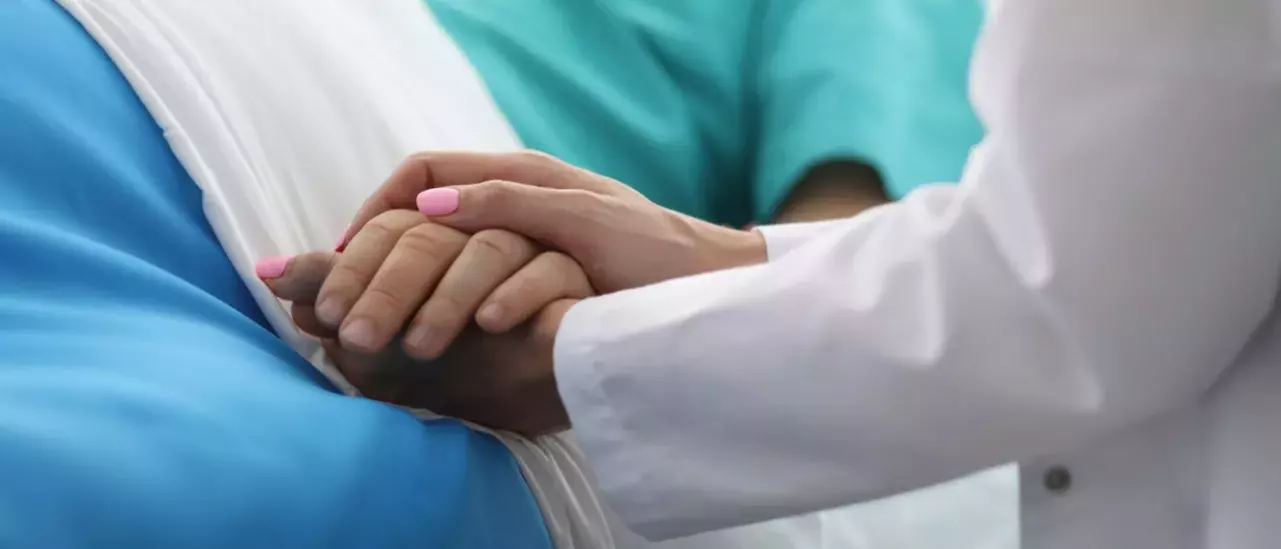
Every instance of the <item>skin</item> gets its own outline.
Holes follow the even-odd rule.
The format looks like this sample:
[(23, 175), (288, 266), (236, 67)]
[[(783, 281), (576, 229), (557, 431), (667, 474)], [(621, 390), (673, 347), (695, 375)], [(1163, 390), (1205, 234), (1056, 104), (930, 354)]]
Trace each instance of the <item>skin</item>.
[[(539, 155), (450, 156), (443, 164), (434, 157), (413, 157), (366, 203), (340, 253), (321, 252), (294, 257), (280, 276), (264, 281), (279, 298), (292, 301), (294, 321), (303, 331), (324, 339), (327, 351), (351, 382), (370, 398), (429, 409), (488, 425), (535, 435), (568, 427), (568, 417), (560, 404), (551, 365), (555, 336), (565, 312), (578, 300), (593, 294), (593, 282), (607, 288), (625, 289), (673, 277), (765, 261), (763, 243), (755, 233), (725, 229), (656, 207), (624, 185)], [(544, 250), (538, 241), (503, 228), (486, 228), (472, 235), (433, 222), (413, 210), (396, 208), (441, 178), (488, 181), (503, 176), (548, 181), (584, 202), (572, 205), (579, 216), (619, 228), (633, 240), (630, 247), (612, 250), (579, 244), (576, 256), (586, 269), (562, 252)], [(887, 201), (875, 171), (858, 163), (834, 162), (817, 166), (804, 177), (778, 215), (779, 222), (808, 221), (848, 216)], [(617, 257), (666, 258), (639, 270), (617, 269)], [(555, 225), (543, 225), (542, 242), (564, 239), (577, 231), (557, 232)], [(648, 238), (627, 231), (629, 225), (643, 226), (652, 223)], [(630, 225), (624, 212), (662, 213), (661, 217), (642, 216)], [(505, 183), (495, 188), (522, 193), (530, 188)], [(560, 213), (551, 201), (542, 213), (549, 220)]]
[[(607, 293), (688, 275), (765, 261), (764, 241), (754, 233), (722, 227), (657, 206), (631, 188), (615, 180), (567, 164), (543, 153), (528, 151), (516, 153), (434, 153), (411, 156), (358, 211), (351, 229), (357, 231), (376, 216), (390, 210), (419, 208), (419, 192), (448, 187), (455, 182), (471, 183), (465, 194), (453, 187), (443, 192), (452, 194), (454, 206), (475, 214), (484, 210), (505, 215), (504, 220), (455, 214), (433, 218), (437, 222), (470, 233), (497, 228), (521, 234), (573, 257), (583, 268), (596, 291)], [(562, 222), (573, 219), (592, 229), (595, 234), (583, 233)], [(536, 209), (524, 209), (525, 204), (538, 204)], [(626, 242), (627, 246), (611, 246), (611, 242)]]
[[(593, 294), (579, 265), (561, 253), (543, 250), (530, 240), (506, 231), (483, 231), (471, 236), (430, 221), (413, 210), (393, 210), (379, 215), (351, 238), (343, 253), (317, 252), (291, 257), (282, 272), (263, 280), (277, 297), (292, 302), (293, 320), (301, 330), (319, 338), (339, 369), (367, 397), (391, 403), (425, 408), (460, 417), (485, 418), (488, 407), (475, 407), (478, 393), (516, 403), (528, 396), (555, 392), (554, 381), (539, 375), (521, 376), (516, 371), (539, 372), (537, 366), (551, 361), (551, 347), (537, 344), (554, 338), (554, 328), (545, 321), (573, 302), (566, 298), (582, 298)], [(344, 303), (344, 313), (335, 320), (322, 318), (317, 303), (327, 299)], [(377, 329), (374, 339), (354, 341), (347, 328), (364, 320)], [(537, 430), (537, 426), (568, 421), (563, 417), (530, 416), (521, 430)], [(425, 341), (413, 335), (418, 328), (426, 328), (436, 336)], [(496, 306), (498, 314), (482, 314)]]
[(398, 337), (408, 356), (424, 360), (437, 358), (473, 319), (489, 332), (503, 332), (524, 321), (555, 298), (584, 298), (594, 293), (575, 263), (562, 253), (544, 250), (526, 237), (504, 230), (484, 230), (471, 235), (433, 224), (413, 210), (391, 210), (376, 217), (348, 242), (343, 253), (331, 255), (332, 266), (321, 287), (312, 310), (296, 310), (294, 314), (311, 312), (324, 337), (335, 332), (346, 350), (377, 353)]
[(796, 186), (774, 220), (775, 223), (784, 223), (816, 221), (850, 217), (870, 208), (889, 202), (889, 197), (885, 194), (883, 182), (875, 170), (869, 166), (856, 162), (835, 161), (822, 164), (808, 172)]

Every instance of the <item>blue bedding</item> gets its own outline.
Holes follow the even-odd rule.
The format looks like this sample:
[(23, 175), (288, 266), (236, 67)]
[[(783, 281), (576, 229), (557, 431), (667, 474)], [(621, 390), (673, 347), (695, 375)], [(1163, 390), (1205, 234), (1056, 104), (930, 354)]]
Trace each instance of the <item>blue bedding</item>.
[(391, 407), (338, 395), (270, 332), (203, 219), (199, 191), (171, 154), (159, 130), (105, 54), (52, 0), (10, 0), (0, 3), (0, 547), (395, 547), (538, 548), (550, 546), (540, 515), (511, 455), (495, 440), (448, 421), (423, 424)]

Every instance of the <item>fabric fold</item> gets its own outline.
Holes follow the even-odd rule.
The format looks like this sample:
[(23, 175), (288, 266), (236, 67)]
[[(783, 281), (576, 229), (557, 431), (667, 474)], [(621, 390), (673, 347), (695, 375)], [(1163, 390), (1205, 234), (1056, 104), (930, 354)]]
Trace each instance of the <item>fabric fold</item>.
[[(356, 209), (406, 155), (423, 150), (510, 151), (522, 147), (474, 70), (424, 6), (413, 0), (276, 0), (240, 3), (151, 0), (61, 0), (59, 4), (78, 20), (111, 57), (162, 129), (173, 152), (203, 191), (205, 213), (220, 242), (278, 334), (346, 394), (357, 395), (316, 342), (293, 327), (285, 307), (256, 280), (253, 266), (261, 258), (301, 253), (331, 246)], [(492, 433), (516, 456), (557, 548), (614, 548), (610, 519), (596, 497), (580, 452), (562, 435), (529, 439), (508, 433)], [(412, 410), (425, 421), (440, 417), (427, 410)]]

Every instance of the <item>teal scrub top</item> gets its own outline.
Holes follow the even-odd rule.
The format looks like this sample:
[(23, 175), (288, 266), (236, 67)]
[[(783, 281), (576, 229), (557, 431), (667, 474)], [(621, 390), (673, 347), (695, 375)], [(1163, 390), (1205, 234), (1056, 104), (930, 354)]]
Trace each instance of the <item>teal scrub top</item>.
[(200, 191), (173, 156), (162, 133), (104, 51), (52, 0), (0, 1), (0, 547), (79, 548), (370, 547), (548, 549), (551, 544), (539, 510), (513, 457), (500, 442), (454, 421), (422, 422), (394, 407), (337, 394), (313, 369), (272, 333), (204, 218)]
[(976, 0), (429, 0), (432, 10), (470, 58), (525, 144), (630, 184), (660, 204), (720, 223), (738, 225), (769, 220), (808, 168), (827, 160), (859, 160), (878, 169), (891, 196), (898, 198), (922, 183), (956, 180), (969, 149), (982, 135), (966, 96), (967, 65), (983, 14)]

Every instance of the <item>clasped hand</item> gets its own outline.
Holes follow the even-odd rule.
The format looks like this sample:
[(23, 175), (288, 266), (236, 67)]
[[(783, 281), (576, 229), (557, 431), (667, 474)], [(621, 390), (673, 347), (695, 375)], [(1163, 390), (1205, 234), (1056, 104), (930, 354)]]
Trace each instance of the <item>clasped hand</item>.
[(569, 420), (556, 388), (553, 361), (555, 337), (570, 306), (598, 291), (619, 291), (690, 274), (765, 261), (764, 243), (758, 235), (708, 224), (654, 205), (623, 184), (536, 153), (489, 154), (445, 153), (411, 156), (362, 207), (336, 252), (316, 252), (260, 264), (259, 275), (277, 297), (292, 302), (292, 318), (299, 329), (320, 339), (336, 365), (366, 397), (426, 409), (497, 428), (539, 435), (569, 427)]

